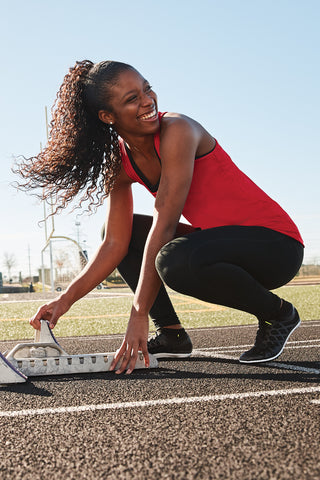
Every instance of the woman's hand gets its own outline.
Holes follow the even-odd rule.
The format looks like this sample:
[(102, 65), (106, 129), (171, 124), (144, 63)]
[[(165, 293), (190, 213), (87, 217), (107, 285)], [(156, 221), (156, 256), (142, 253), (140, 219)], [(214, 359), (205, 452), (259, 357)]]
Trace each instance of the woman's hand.
[(119, 361), (121, 361), (120, 365), (116, 372), (118, 374), (122, 373), (127, 369), (126, 374), (130, 374), (134, 369), (138, 355), (138, 352), (141, 351), (144, 357), (145, 366), (149, 368), (149, 356), (147, 348), (147, 343), (149, 327), (149, 322), (148, 315), (142, 315), (138, 313), (133, 306), (125, 337), (120, 348), (117, 352), (111, 365), (110, 370), (114, 370)]
[(62, 296), (40, 307), (37, 312), (29, 321), (29, 322), (35, 329), (40, 330), (41, 325), (39, 320), (49, 320), (49, 326), (52, 330), (54, 328), (58, 320), (62, 315), (68, 311), (71, 305), (69, 304), (63, 296)]

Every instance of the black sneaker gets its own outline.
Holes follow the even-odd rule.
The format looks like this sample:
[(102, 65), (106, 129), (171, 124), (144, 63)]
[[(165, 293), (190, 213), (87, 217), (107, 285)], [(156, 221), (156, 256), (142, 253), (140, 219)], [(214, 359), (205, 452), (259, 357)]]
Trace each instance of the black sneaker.
[(270, 361), (278, 357), (282, 352), (288, 339), (293, 332), (301, 323), (297, 310), (291, 304), (291, 312), (286, 316), (281, 317), (276, 320), (264, 321), (259, 321), (259, 327), (256, 338), (255, 344), (252, 348), (241, 355), (239, 361), (242, 363), (258, 363)]
[(190, 338), (187, 332), (183, 329), (177, 329), (159, 328), (156, 333), (156, 335), (150, 338), (148, 342), (148, 352), (153, 355), (157, 358), (185, 358), (190, 356), (192, 352), (192, 343)]

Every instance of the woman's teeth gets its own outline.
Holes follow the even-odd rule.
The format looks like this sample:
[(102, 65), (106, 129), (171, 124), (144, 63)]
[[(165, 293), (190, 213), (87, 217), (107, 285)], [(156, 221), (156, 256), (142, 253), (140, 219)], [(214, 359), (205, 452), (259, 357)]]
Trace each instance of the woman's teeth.
[(152, 118), (156, 116), (156, 110), (154, 110), (150, 113), (145, 115), (140, 116), (139, 118), (143, 120), (146, 120)]

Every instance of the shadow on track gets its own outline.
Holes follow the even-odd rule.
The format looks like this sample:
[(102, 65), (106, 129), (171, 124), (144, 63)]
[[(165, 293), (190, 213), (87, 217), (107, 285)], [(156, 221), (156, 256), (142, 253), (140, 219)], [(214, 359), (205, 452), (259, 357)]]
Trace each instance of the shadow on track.
[[(216, 380), (248, 380), (252, 381), (256, 380), (265, 382), (304, 383), (308, 384), (319, 383), (319, 375), (315, 373), (309, 372), (284, 371), (280, 369), (273, 371), (271, 366), (263, 365), (241, 365), (237, 360), (218, 358), (209, 359), (202, 357), (192, 357), (187, 360), (185, 359), (178, 361), (181, 367), (183, 362), (184, 369), (179, 368), (170, 368), (168, 364), (177, 363), (177, 359), (168, 360), (168, 359), (161, 361), (167, 365), (160, 366), (156, 369), (135, 371), (130, 375), (123, 374), (119, 375), (112, 372), (71, 375), (66, 375), (37, 377), (29, 378), (28, 383), (1, 387), (0, 391), (5, 391), (43, 397), (48, 397), (53, 395), (45, 389), (37, 386), (32, 382), (39, 384), (44, 383), (58, 384), (69, 382), (84, 382), (98, 380), (102, 380), (108, 382), (127, 382), (167, 380), (184, 380), (188, 379), (195, 380), (209, 379)], [(208, 365), (211, 369), (214, 365), (220, 366), (225, 365), (226, 371), (222, 372), (209, 372), (203, 371), (204, 365)], [(200, 371), (194, 371), (185, 369), (188, 364), (193, 367), (202, 363), (202, 370)], [(242, 371), (232, 372), (226, 370), (232, 366), (238, 366)], [(303, 366), (307, 369), (311, 362), (299, 362), (299, 366)]]
[(28, 382), (21, 384), (13, 384), (0, 386), (0, 393), (3, 392), (8, 392), (34, 396), (43, 397), (54, 397), (53, 393), (52, 393), (47, 390), (43, 388), (40, 388), (35, 385), (29, 380), (26, 381)]

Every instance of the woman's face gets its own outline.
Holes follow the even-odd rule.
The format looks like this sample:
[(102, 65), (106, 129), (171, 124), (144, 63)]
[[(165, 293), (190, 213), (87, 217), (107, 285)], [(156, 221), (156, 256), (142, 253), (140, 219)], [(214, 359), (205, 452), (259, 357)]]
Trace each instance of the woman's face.
[(129, 69), (120, 74), (116, 83), (111, 88), (111, 98), (110, 102), (112, 110), (111, 112), (99, 111), (99, 118), (106, 123), (112, 122), (119, 135), (124, 138), (129, 135), (142, 135), (153, 134), (158, 130), (159, 126), (157, 103), (157, 97), (155, 93), (147, 80), (146, 80), (134, 69)]

